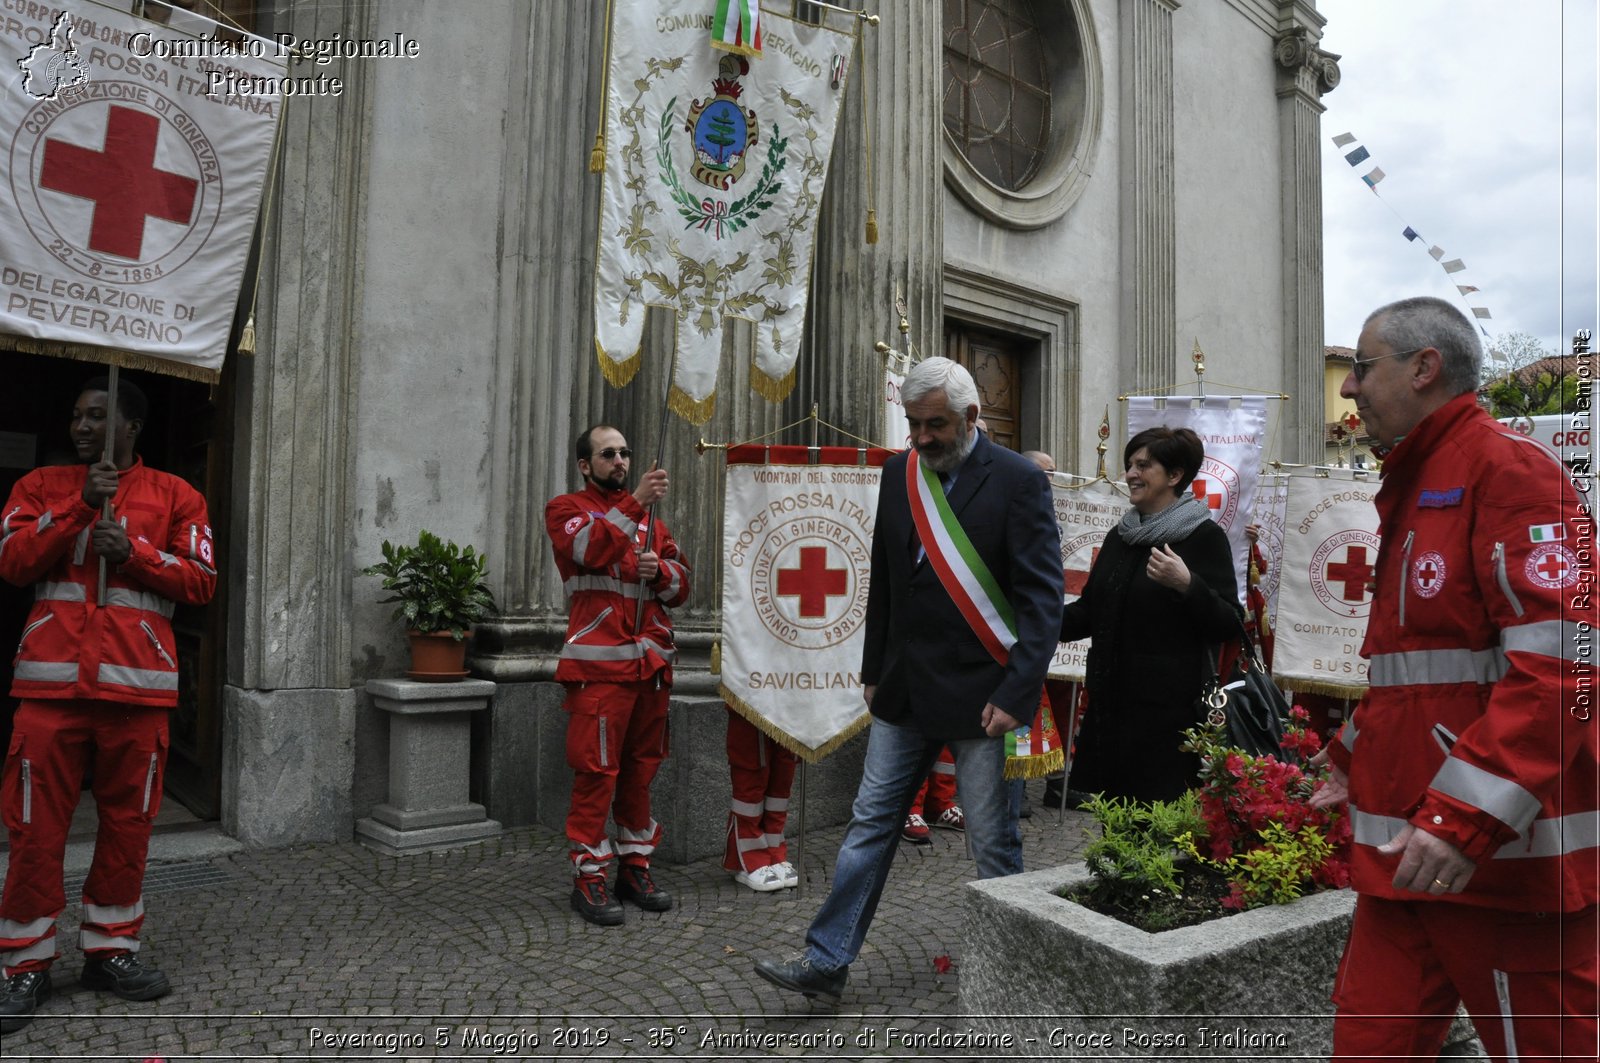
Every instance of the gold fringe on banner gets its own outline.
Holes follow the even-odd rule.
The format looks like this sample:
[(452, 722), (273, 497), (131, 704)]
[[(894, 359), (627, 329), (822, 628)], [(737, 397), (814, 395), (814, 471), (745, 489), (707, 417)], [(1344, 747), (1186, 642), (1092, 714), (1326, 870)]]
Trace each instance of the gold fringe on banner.
[(642, 364), (642, 344), (635, 354), (622, 362), (615, 361), (608, 357), (596, 338), (595, 351), (600, 369), (605, 378), (612, 386), (622, 387), (628, 384), (638, 372)]
[(863, 714), (843, 732), (816, 749), (812, 749), (777, 728), (757, 710), (741, 700), (725, 685), (719, 684), (719, 693), (730, 708), (737, 712), (768, 737), (808, 763), (818, 763), (857, 735), (870, 724), (870, 715), (863, 706)]
[(712, 416), (715, 406), (715, 392), (703, 399), (697, 400), (674, 384), (669, 391), (668, 404), (671, 411), (692, 424), (701, 425), (707, 422)]
[(65, 342), (7, 335), (0, 337), (0, 349), (9, 349), (22, 353), (61, 358), (174, 377), (215, 385), (220, 379), (220, 372), (196, 365), (126, 350)]
[(782, 378), (772, 378), (753, 363), (750, 368), (750, 387), (768, 401), (780, 402), (787, 398), (794, 389), (797, 378), (797, 361)]
[(1004, 771), (1004, 777), (1009, 780), (1041, 778), (1054, 772), (1062, 770), (1065, 765), (1065, 754), (1063, 748), (1059, 747), (1043, 754), (1026, 756), (1008, 756)]
[(1368, 689), (1364, 686), (1345, 685), (1329, 682), (1306, 679), (1273, 677), (1273, 681), (1285, 689), (1296, 692), (1325, 695), (1345, 699), (1354, 702), (1362, 698)]

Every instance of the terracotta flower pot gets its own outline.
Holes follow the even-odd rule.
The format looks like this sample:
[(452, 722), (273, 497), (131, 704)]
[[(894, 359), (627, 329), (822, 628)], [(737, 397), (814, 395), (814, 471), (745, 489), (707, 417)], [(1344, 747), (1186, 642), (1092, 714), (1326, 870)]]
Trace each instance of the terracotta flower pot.
[(467, 643), (465, 639), (457, 640), (448, 632), (425, 632), (408, 631), (411, 654), (411, 670), (406, 673), (408, 678), (420, 681), (445, 682), (465, 678), (468, 674), (464, 666)]

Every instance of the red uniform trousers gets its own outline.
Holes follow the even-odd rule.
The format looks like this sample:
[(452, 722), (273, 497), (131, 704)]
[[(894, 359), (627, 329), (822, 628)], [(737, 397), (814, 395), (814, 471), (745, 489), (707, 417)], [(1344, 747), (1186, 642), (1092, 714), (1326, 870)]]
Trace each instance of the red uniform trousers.
[(954, 757), (948, 746), (941, 748), (939, 755), (917, 792), (910, 808), (910, 814), (925, 815), (930, 819), (936, 818), (946, 810), (957, 804), (957, 793)]
[(1596, 1059), (1599, 960), (1596, 954), (1596, 908), (1577, 913), (1530, 913), (1445, 902), (1392, 900), (1361, 895), (1335, 985), (1334, 1059), (1436, 1059), (1459, 1003), (1463, 1001), (1486, 1048), (1495, 1060)]
[[(566, 745), (567, 761), (574, 772), (571, 806), (566, 824), (575, 876), (604, 876), (612, 860), (619, 856), (624, 865), (646, 867), (661, 838), (661, 827), (651, 816), (650, 787), (668, 750), (668, 688), (655, 677), (643, 681), (574, 683), (567, 686), (564, 707), (569, 715)], [(618, 836), (615, 851), (605, 831), (608, 811), (616, 824)]]
[(65, 907), (63, 864), (67, 836), (88, 765), (93, 763), (93, 790), (100, 823), (90, 872), (83, 886), (80, 946), (86, 953), (137, 951), (144, 912), (142, 889), (152, 824), (160, 807), (168, 745), (168, 709), (89, 700), (24, 700), (16, 713), (0, 791), (0, 805), (10, 840), (10, 858), (0, 909), (0, 959), (7, 974), (48, 967), (57, 955), (56, 922)]
[(745, 718), (729, 708), (726, 747), (732, 790), (724, 862), (725, 870), (750, 872), (787, 861), (787, 849), (784, 834), (792, 785), (798, 757), (766, 735)]

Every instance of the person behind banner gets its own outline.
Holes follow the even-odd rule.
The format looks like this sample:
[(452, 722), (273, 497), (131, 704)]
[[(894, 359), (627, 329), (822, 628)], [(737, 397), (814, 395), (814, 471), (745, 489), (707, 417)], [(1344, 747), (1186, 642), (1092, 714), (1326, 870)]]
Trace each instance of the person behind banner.
[[(49, 969), (57, 955), (56, 923), (64, 908), (63, 863), (69, 827), (90, 765), (99, 826), (91, 867), (83, 885), (79, 943), (85, 955), (80, 984), (133, 1001), (150, 1001), (171, 992), (169, 979), (137, 956), (145, 913), (142, 891), (152, 824), (160, 808), (169, 740), (168, 719), (178, 693), (177, 643), (171, 621), (175, 604), (203, 605), (212, 598), (217, 578), (211, 529), (203, 497), (179, 477), (147, 468), (134, 451), (148, 405), (138, 386), (122, 380), (112, 415), (105, 376), (85, 383), (71, 414), (70, 433), (79, 463), (35, 469), (17, 482), (0, 515), (0, 576), (17, 586), (33, 585), (36, 599), (17, 651), (11, 695), (19, 699), (0, 792), (11, 851), (0, 908), (0, 957), (7, 978), (0, 1004), (0, 1032), (21, 1030), (53, 992)], [(111, 462), (102, 458), (108, 431), (113, 441)], [(101, 513), (109, 500), (111, 520)]]
[(1203, 443), (1191, 429), (1156, 426), (1136, 434), (1124, 448), (1124, 466), (1131, 507), (1107, 535), (1089, 573), (1081, 597), (1065, 606), (1060, 632), (1062, 642), (1092, 637), (1085, 668), (1089, 710), (1082, 724), (1068, 785), (1074, 790), (1146, 801), (1174, 799), (1195, 784), (1199, 757), (1181, 750), (1183, 731), (1196, 723), (1194, 706), (1211, 671), (1210, 653), (1237, 632), (1240, 621), (1232, 556), (1225, 531), (1210, 518), (1209, 509), (1188, 490), (1204, 459)]
[(1462, 1001), (1493, 1059), (1595, 1059), (1600, 970), (1596, 949), (1600, 742), (1592, 709), (1594, 642), (1600, 623), (1594, 596), (1594, 518), (1554, 453), (1491, 419), (1475, 402), (1483, 354), (1474, 324), (1447, 301), (1421, 296), (1386, 305), (1368, 316), (1340, 395), (1353, 399), (1371, 437), (1390, 449), (1376, 501), (1381, 533), (1371, 610), (1361, 654), (1369, 663), (1367, 694), (1317, 762), (1332, 762), (1331, 775), (1312, 798), (1318, 807), (1347, 805), (1353, 834), (1352, 876), (1358, 902), (1333, 994), (1335, 1059), (1434, 1058)]
[(835, 868), (833, 888), (809, 928), (805, 954), (786, 961), (758, 960), (755, 971), (769, 982), (810, 997), (839, 998), (882, 895), (911, 799), (945, 742), (952, 748), (969, 842), (981, 878), (1021, 872), (1021, 848), (1012, 844), (1005, 773), (1006, 733), (1034, 718), (1055, 646), (1063, 594), (1058, 531), (1047, 478), (1031, 461), (991, 443), (975, 427), (980, 403), (971, 373), (953, 361), (937, 357), (922, 361), (908, 373), (902, 392), (913, 446), (885, 463), (874, 525), (862, 668), (863, 696), (872, 717), (863, 774)]
[(737, 883), (757, 892), (771, 892), (799, 886), (799, 873), (789, 858), (784, 834), (793, 780), (799, 757), (728, 706), (725, 745), (730, 771), (731, 795), (723, 865)]
[[(670, 910), (673, 899), (653, 881), (649, 859), (661, 840), (661, 825), (652, 817), (649, 788), (668, 750), (667, 716), (675, 648), (668, 608), (683, 604), (690, 592), (690, 571), (665, 523), (646, 512), (667, 495), (669, 484), (665, 470), (651, 468), (630, 494), (626, 487), (632, 454), (620, 430), (598, 424), (578, 435), (574, 452), (585, 489), (553, 498), (545, 508), (546, 529), (569, 602), (569, 625), (554, 677), (566, 687), (564, 707), (568, 714), (566, 755), (574, 776), (571, 805), (566, 824), (574, 881), (570, 904), (588, 922), (606, 926), (623, 924), (622, 899), (654, 913)], [(614, 897), (607, 886), (607, 869), (621, 856)], [(618, 842), (615, 850), (605, 830), (608, 813), (617, 826)]]

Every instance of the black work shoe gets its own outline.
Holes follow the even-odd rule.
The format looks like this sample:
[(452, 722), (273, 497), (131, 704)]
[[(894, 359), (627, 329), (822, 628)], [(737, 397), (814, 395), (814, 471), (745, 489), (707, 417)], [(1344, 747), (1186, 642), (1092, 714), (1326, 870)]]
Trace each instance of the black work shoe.
[(80, 977), (80, 983), (86, 988), (109, 991), (124, 1000), (147, 1001), (161, 997), (171, 992), (171, 986), (166, 976), (158, 970), (144, 966), (134, 953), (120, 952), (111, 954), (87, 956)]
[(831, 973), (822, 971), (812, 966), (807, 956), (800, 956), (784, 962), (762, 959), (755, 961), (756, 973), (766, 980), (782, 988), (801, 993), (809, 998), (822, 997), (834, 1003), (839, 1001), (848, 978), (848, 968), (843, 968)]
[(634, 904), (645, 911), (664, 912), (672, 909), (673, 903), (671, 895), (657, 886), (654, 882), (648, 867), (643, 868), (624, 865), (619, 871), (616, 889), (617, 897)]
[(41, 969), (16, 973), (5, 979), (0, 997), (0, 1032), (9, 1033), (21, 1030), (31, 1022), (37, 1008), (48, 1000), (52, 993), (52, 985), (48, 969)]
[(575, 880), (575, 887), (571, 895), (571, 904), (574, 910), (590, 923), (601, 926), (611, 926), (622, 925), (624, 921), (624, 912), (618, 900), (609, 893), (604, 876), (582, 877)]

